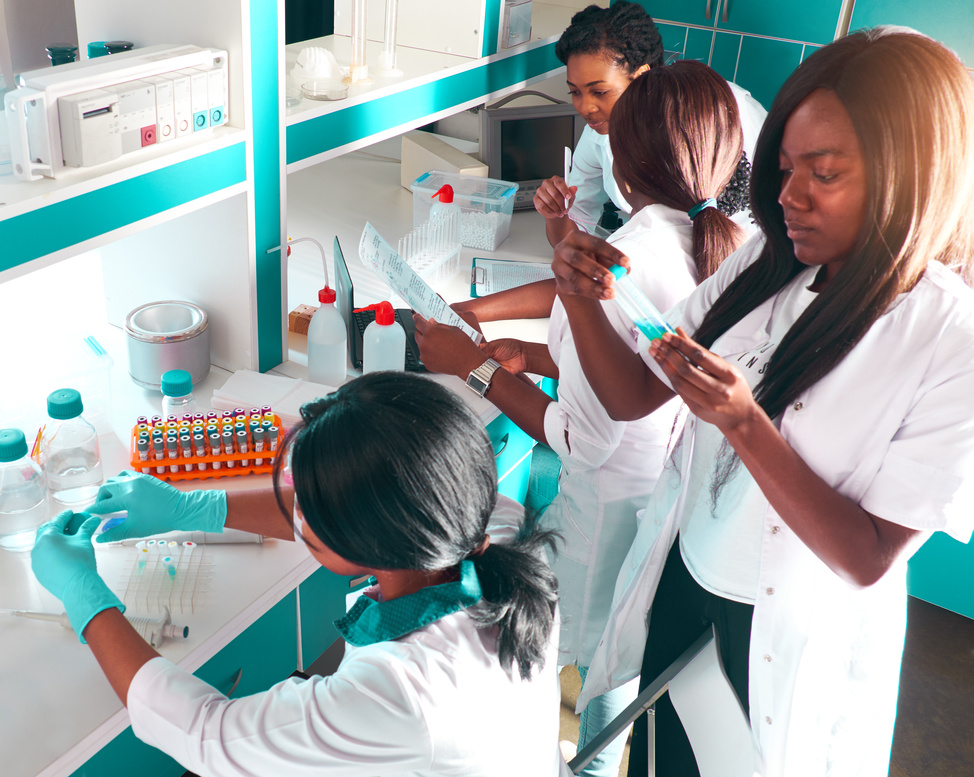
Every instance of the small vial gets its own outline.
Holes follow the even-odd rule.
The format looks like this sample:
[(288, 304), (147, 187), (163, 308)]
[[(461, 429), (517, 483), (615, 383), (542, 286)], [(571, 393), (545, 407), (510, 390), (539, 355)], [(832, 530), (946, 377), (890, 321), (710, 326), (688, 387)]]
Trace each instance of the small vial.
[(627, 270), (620, 265), (615, 265), (609, 269), (615, 277), (614, 288), (616, 292), (615, 300), (637, 328), (650, 340), (660, 339), (667, 332), (675, 334), (674, 330), (665, 320), (653, 304), (628, 276)]
[(171, 436), (166, 438), (166, 446), (167, 456), (170, 461), (169, 469), (171, 473), (175, 473), (179, 471), (179, 465), (171, 462), (173, 462), (178, 459), (178, 438), (174, 436)]
[[(219, 456), (221, 453), (221, 435), (215, 431), (208, 435), (208, 439), (210, 443), (211, 456)], [(220, 469), (222, 465), (218, 459), (217, 461), (212, 462), (212, 469), (216, 470)]]
[[(231, 456), (234, 452), (233, 441), (233, 432), (229, 430), (224, 431), (222, 436), (224, 453)], [(227, 468), (235, 468), (236, 464), (235, 460), (230, 459), (226, 461)]]
[[(262, 427), (255, 427), (253, 430), (253, 444), (255, 453), (262, 453), (264, 446), (264, 440), (265, 436)], [(265, 463), (263, 457), (258, 457), (254, 459), (255, 466), (261, 466)]]
[[(200, 433), (193, 434), (193, 442), (197, 458), (206, 456), (206, 438), (204, 434)], [(207, 469), (207, 463), (201, 461), (196, 464), (198, 470), (202, 471)]]
[(190, 373), (185, 370), (176, 369), (164, 372), (161, 378), (161, 390), (163, 395), (162, 406), (162, 414), (168, 418), (176, 416), (175, 420), (182, 419), (187, 413), (191, 421), (193, 415), (197, 410), (192, 391), (193, 387)]
[(148, 438), (140, 437), (136, 443), (140, 461), (145, 462), (149, 460), (149, 443)]

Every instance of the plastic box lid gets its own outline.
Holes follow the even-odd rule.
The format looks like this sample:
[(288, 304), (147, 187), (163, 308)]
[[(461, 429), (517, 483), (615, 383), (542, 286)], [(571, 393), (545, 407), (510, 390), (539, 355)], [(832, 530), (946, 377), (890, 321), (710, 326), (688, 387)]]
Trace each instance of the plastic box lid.
[(513, 199), (518, 187), (518, 183), (483, 177), (463, 176), (435, 170), (431, 170), (418, 177), (411, 187), (415, 197), (425, 195), (428, 199), (446, 183), (454, 188), (454, 201), (461, 207), (476, 207), (480, 204), (488, 205), (495, 209), (503, 209), (508, 202), (513, 206)]

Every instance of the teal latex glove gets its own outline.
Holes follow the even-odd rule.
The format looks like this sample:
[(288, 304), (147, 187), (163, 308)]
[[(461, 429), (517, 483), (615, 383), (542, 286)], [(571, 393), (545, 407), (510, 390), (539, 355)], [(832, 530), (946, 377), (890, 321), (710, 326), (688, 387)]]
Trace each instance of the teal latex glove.
[(108, 542), (148, 536), (177, 530), (188, 531), (222, 532), (227, 516), (226, 492), (221, 490), (200, 490), (184, 492), (154, 477), (130, 471), (124, 471), (109, 479), (97, 492), (96, 501), (86, 511), (97, 516), (127, 510), (127, 519), (95, 537), (97, 542)]
[(85, 513), (77, 513), (67, 510), (38, 528), (34, 546), (31, 552), (31, 565), (37, 581), (61, 601), (72, 627), (82, 643), (86, 643), (83, 632), (90, 620), (101, 611), (114, 607), (124, 612), (124, 605), (98, 575), (94, 549), (90, 539), (101, 521)]

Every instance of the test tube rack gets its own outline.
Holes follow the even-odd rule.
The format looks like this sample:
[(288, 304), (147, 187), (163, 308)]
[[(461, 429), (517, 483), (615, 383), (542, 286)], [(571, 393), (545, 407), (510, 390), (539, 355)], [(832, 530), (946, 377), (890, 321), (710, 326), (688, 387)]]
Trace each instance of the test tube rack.
[(133, 428), (130, 447), (131, 465), (135, 471), (170, 481), (238, 476), (271, 473), (279, 444), (283, 441), (284, 430), (279, 417), (269, 407), (249, 409), (237, 408), (232, 411), (198, 413), (178, 419), (170, 415), (169, 419), (140, 417)]
[(124, 592), (121, 598), (125, 605), (137, 611), (150, 613), (163, 612), (167, 609), (173, 613), (192, 613), (202, 604), (202, 597), (207, 591), (210, 574), (210, 561), (205, 552), (205, 548), (191, 541), (181, 542), (149, 539), (138, 543), (133, 549), (134, 555), (123, 571)]

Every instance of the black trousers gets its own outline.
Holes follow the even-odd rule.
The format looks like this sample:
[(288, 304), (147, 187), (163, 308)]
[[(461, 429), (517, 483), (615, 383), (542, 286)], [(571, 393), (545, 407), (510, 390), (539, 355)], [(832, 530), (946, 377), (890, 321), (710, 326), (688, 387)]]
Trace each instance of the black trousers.
[[(640, 690), (648, 685), (689, 647), (712, 623), (715, 627), (720, 656), (726, 673), (745, 710), (748, 711), (748, 654), (753, 606), (722, 598), (702, 588), (687, 570), (680, 553), (677, 539), (667, 558), (652, 606), (650, 625), (641, 671)], [(668, 695), (664, 694), (655, 704), (655, 750), (656, 772), (660, 777), (700, 777), (689, 741)], [(634, 726), (630, 753), (628, 774), (632, 777), (642, 777), (648, 774), (647, 750), (648, 738), (646, 720), (641, 718)]]

